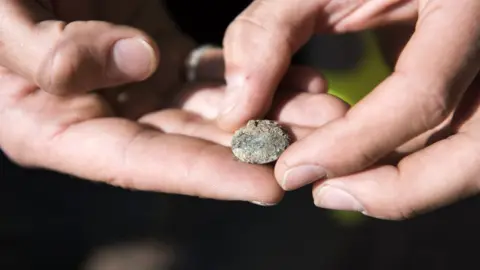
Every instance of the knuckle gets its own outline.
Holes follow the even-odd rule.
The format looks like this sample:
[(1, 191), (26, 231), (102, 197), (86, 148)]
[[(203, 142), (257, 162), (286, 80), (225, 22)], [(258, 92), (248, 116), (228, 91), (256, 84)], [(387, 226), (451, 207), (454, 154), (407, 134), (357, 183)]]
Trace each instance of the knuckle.
[(81, 87), (82, 82), (75, 82), (75, 75), (81, 65), (80, 59), (83, 53), (80, 47), (71, 41), (64, 41), (66, 42), (59, 43), (50, 54), (44, 68), (40, 69), (36, 76), (40, 86), (46, 91), (58, 95), (62, 95), (66, 94), (72, 90), (70, 86), (75, 86), (75, 88)]
[(101, 180), (107, 184), (125, 189), (133, 190), (142, 189), (142, 188), (138, 186), (136, 179), (132, 177), (130, 171), (132, 168), (131, 162), (133, 153), (138, 141), (144, 140), (148, 135), (145, 129), (140, 129), (135, 132), (131, 134), (130, 138), (126, 144), (122, 148), (120, 155), (118, 155), (118, 166), (113, 166), (116, 168), (121, 168), (120, 170), (110, 171), (106, 172), (106, 175)]
[(421, 116), (422, 125), (423, 125), (425, 129), (431, 129), (435, 127), (444, 121), (449, 115), (452, 109), (450, 99), (440, 94), (433, 94), (428, 96), (423, 99), (424, 101), (420, 108), (421, 112), (420, 116)]
[(357, 155), (351, 156), (356, 158), (357, 167), (357, 171), (358, 169), (367, 167), (373, 164), (378, 161), (379, 158), (381, 157), (382, 153), (381, 149), (366, 149), (358, 148), (358, 150), (356, 150), (356, 154)]
[(98, 65), (106, 64), (95, 61), (91, 61), (94, 57), (94, 53), (88, 45), (92, 40), (93, 30), (102, 29), (107, 32), (111, 27), (111, 23), (92, 21), (75, 21), (67, 24), (59, 21), (56, 27), (51, 27), (55, 37), (53, 43), (52, 48), (45, 58), (34, 76), (37, 83), (42, 89), (53, 94), (62, 95), (88, 90), (90, 84), (89, 80), (82, 80), (80, 74), (82, 70), (98, 71)]
[(422, 130), (429, 130), (435, 127), (444, 121), (449, 116), (457, 101), (456, 94), (451, 91), (446, 83), (441, 81), (431, 81), (421, 77), (421, 75), (416, 74), (403, 70), (396, 69), (394, 76), (400, 81), (403, 81), (404, 86), (409, 89), (408, 93), (413, 93), (417, 97), (408, 104), (411, 112), (415, 112), (419, 126)]

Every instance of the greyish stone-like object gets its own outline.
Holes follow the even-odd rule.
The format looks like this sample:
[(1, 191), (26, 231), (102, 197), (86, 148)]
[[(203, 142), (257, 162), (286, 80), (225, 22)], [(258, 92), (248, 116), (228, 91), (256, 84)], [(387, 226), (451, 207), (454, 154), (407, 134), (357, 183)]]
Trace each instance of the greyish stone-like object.
[(274, 121), (270, 120), (250, 120), (245, 127), (238, 129), (233, 136), (231, 144), (232, 152), (237, 159), (243, 162), (254, 164), (267, 164), (276, 161), (284, 151), (290, 144), (290, 138), (287, 132), (278, 124)]

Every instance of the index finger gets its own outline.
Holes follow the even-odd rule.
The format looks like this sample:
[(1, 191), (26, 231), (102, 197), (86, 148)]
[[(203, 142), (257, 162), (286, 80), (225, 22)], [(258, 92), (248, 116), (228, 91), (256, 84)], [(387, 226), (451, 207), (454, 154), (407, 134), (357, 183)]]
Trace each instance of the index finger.
[(252, 117), (261, 117), (267, 112), (272, 102), (273, 96), (276, 88), (287, 71), (292, 54), (302, 46), (308, 40), (315, 30), (315, 12), (321, 8), (323, 1), (314, 0), (302, 1), (278, 1), (256, 0), (230, 24), (226, 32), (224, 40), (224, 48), (226, 69), (227, 93), (223, 106), (223, 112), (218, 118), (219, 126), (228, 130), (236, 129)]
[(347, 1), (325, 0), (256, 0), (230, 24), (226, 32), (224, 40), (226, 73), (225, 75), (229, 91), (224, 101), (223, 112), (218, 118), (219, 127), (229, 130), (233, 130), (252, 118), (262, 117), (270, 106), (276, 89), (290, 64), (291, 56), (317, 32), (343, 32), (363, 29), (392, 22), (411, 20), (415, 14), (415, 1)]

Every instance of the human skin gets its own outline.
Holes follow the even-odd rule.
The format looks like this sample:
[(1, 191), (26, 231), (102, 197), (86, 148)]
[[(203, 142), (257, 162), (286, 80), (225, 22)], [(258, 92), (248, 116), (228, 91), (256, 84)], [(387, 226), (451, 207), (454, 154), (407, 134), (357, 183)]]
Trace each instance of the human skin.
[(216, 120), (225, 131), (235, 129), (249, 119), (261, 117), (268, 109), (277, 85), (290, 63), (291, 56), (315, 33), (346, 33), (399, 23), (411, 24), (416, 28), (396, 61), (393, 73), (380, 84), (366, 97), (350, 109), (347, 114), (321, 127), (286, 150), (277, 163), (275, 170), (276, 179), (285, 190), (292, 190), (314, 183), (313, 195), (316, 206), (331, 209), (357, 211), (369, 216), (386, 219), (402, 219), (449, 204), (463, 198), (478, 194), (480, 166), (479, 121), (479, 90), (478, 74), (480, 67), (480, 2), (475, 0), (456, 1), (440, 0), (381, 0), (359, 1), (319, 0), (256, 0), (232, 22), (226, 33), (224, 41), (227, 88), (223, 111)]
[[(114, 0), (64, 1), (0, 1), (0, 42), (0, 146), (7, 156), (21, 166), (49, 169), (86, 179), (126, 188), (180, 194), (226, 200), (254, 201), (263, 204), (275, 204), (281, 200), (283, 192), (274, 179), (273, 168), (240, 163), (235, 160), (228, 146), (232, 134), (218, 128), (214, 121), (224, 95), (223, 66), (202, 63), (222, 63), (223, 51), (217, 48), (205, 53), (199, 67), (199, 73), (213, 83), (186, 84), (183, 80), (184, 59), (196, 44), (177, 29), (157, 0), (125, 1)], [(341, 101), (325, 93), (325, 85), (321, 76), (310, 69), (292, 67), (284, 81), (284, 88), (294, 90), (278, 100), (270, 112), (273, 119), (286, 123), (298, 137), (304, 136), (313, 128), (342, 115), (346, 110), (346, 105)], [(317, 103), (323, 104), (322, 117), (302, 117), (302, 109), (319, 110)]]

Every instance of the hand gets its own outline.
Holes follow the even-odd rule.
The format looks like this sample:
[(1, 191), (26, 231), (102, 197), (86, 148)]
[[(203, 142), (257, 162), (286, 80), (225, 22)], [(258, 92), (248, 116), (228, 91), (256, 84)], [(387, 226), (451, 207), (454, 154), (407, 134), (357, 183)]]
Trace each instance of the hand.
[[(10, 1), (0, 7), (10, 33), (2, 32), (1, 40), (4, 45), (0, 55), (0, 123), (0, 145), (9, 158), (23, 166), (52, 169), (79, 177), (127, 188), (182, 194), (218, 199), (254, 201), (269, 204), (278, 202), (284, 194), (274, 179), (272, 168), (241, 163), (234, 160), (227, 146), (231, 134), (219, 132), (207, 119), (222, 97), (223, 89), (203, 86), (190, 86), (190, 95), (184, 96), (180, 90), (183, 86), (181, 75), (184, 59), (195, 44), (175, 30), (156, 1), (113, 1), (84, 1), (80, 3), (57, 1), (43, 7), (39, 5), (26, 6), (25, 2)], [(309, 91), (285, 100), (280, 109), (272, 113), (272, 117), (286, 122), (295, 121), (306, 126), (310, 124), (318, 125), (342, 115), (346, 111), (344, 103), (324, 94), (313, 94), (324, 91), (323, 80), (315, 73), (305, 73), (300, 69), (292, 69), (290, 79), (285, 81), (285, 86), (298, 85), (297, 89)], [(207, 63), (221, 63), (222, 52), (217, 50), (205, 54), (206, 60), (198, 68), (198, 73), (207, 78), (220, 78), (224, 70)], [(310, 109), (317, 110), (317, 102), (325, 104), (324, 117), (298, 118), (299, 110)], [(82, 19), (100, 19), (118, 23), (130, 23), (134, 28), (97, 21), (74, 21)], [(59, 21), (42, 21), (38, 18), (54, 17), (72, 22), (66, 25)], [(293, 127), (294, 133), (298, 135), (311, 129)], [(196, 111), (201, 112), (205, 119), (194, 116)], [(111, 46), (122, 42), (126, 47)], [(128, 37), (134, 41), (117, 41)], [(212, 107), (206, 103), (216, 99)]]
[[(457, 2), (440, 0), (396, 1), (351, 1), (321, 0), (295, 1), (266, 1), (256, 0), (229, 27), (224, 41), (228, 88), (230, 96), (226, 98), (225, 113), (217, 120), (224, 129), (232, 129), (249, 119), (261, 116), (270, 104), (277, 85), (289, 64), (291, 55), (315, 33), (324, 32), (342, 33), (400, 22), (416, 22), (415, 31), (400, 55), (393, 74), (350, 110), (346, 115), (323, 126), (307, 137), (291, 146), (278, 161), (275, 170), (276, 178), (285, 190), (292, 190), (316, 181), (313, 192), (316, 206), (333, 209), (358, 211), (373, 217), (389, 219), (401, 219), (439, 207), (478, 193), (479, 179), (479, 123), (478, 104), (479, 82), (472, 83), (480, 68), (480, 25), (478, 21), (480, 14), (480, 2), (475, 0)], [(398, 162), (389, 165), (385, 160), (396, 156)]]
[[(183, 135), (204, 140), (228, 150), (228, 155), (218, 155), (218, 161), (208, 163), (210, 167), (205, 166), (205, 175), (212, 174), (205, 182), (201, 179), (190, 179), (204, 187), (193, 186), (203, 193), (204, 189), (208, 191), (208, 186), (212, 186), (212, 190), (219, 192), (225, 189), (239, 195), (241, 200), (249, 200), (254, 203), (264, 206), (276, 204), (284, 194), (274, 180), (272, 168), (261, 166), (247, 165), (234, 160), (229, 147), (233, 133), (220, 129), (216, 124), (215, 119), (218, 115), (225, 93), (225, 83), (197, 83), (192, 85), (187, 85), (177, 96), (170, 107), (162, 110), (150, 113), (140, 118), (139, 122), (168, 134)], [(325, 93), (326, 89), (324, 82), (320, 75), (308, 68), (298, 67), (291, 67), (287, 73), (279, 88), (279, 94), (273, 102), (274, 105), (265, 118), (276, 120), (289, 130), (294, 141), (303, 138), (312, 132), (318, 127), (343, 115), (348, 110), (348, 105), (339, 99)], [(208, 63), (223, 63), (223, 51), (212, 49), (204, 53), (204, 66), (200, 65), (200, 74), (207, 78), (221, 78), (224, 72), (222, 68)], [(197, 162), (202, 163), (202, 159), (209, 160), (215, 153), (209, 153), (191, 158)], [(269, 176), (263, 175), (264, 179), (250, 172), (254, 169), (269, 171)], [(260, 196), (270, 190), (276, 191), (275, 196), (265, 197)], [(244, 194), (248, 194), (256, 190), (258, 200), (252, 196), (246, 199)], [(221, 197), (225, 199), (232, 199), (228, 197)]]

